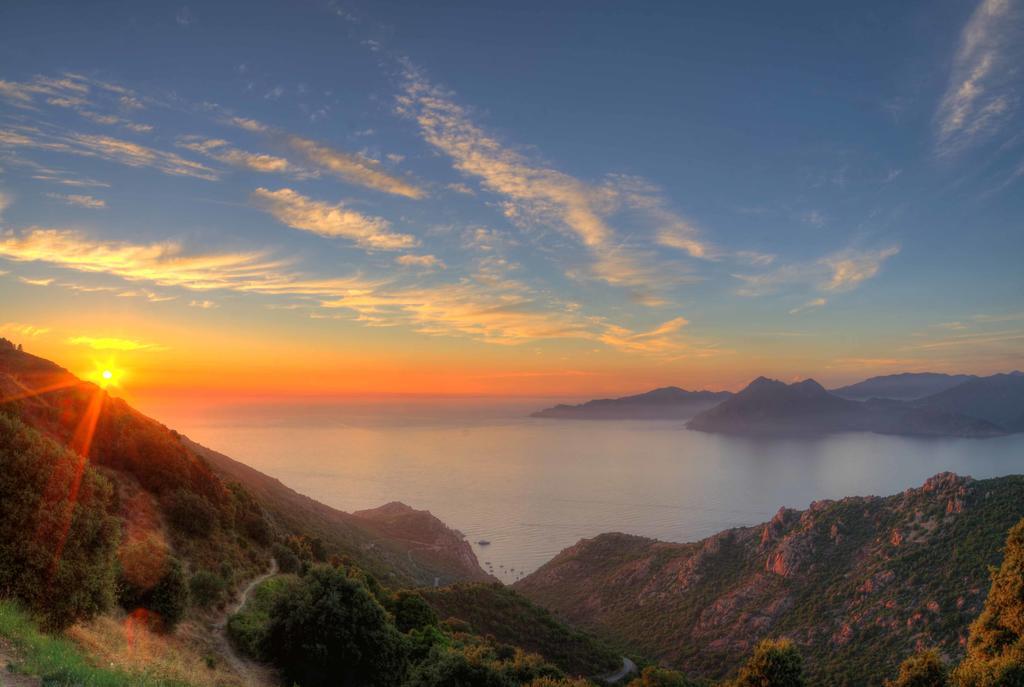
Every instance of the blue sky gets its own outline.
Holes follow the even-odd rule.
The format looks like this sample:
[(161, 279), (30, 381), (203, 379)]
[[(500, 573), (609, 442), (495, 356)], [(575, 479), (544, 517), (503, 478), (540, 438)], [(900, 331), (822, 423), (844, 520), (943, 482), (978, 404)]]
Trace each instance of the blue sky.
[(471, 357), (472, 375), (517, 375), (548, 391), (625, 388), (651, 381), (734, 387), (752, 373), (844, 379), (907, 368), (988, 372), (1019, 366), (1024, 348), (1022, 42), (1021, 0), (980, 2), (724, 4), (574, 2), (6, 3), (0, 11), (0, 289), (4, 330), (58, 356), (79, 349), (120, 350), (150, 366), (201, 354), (187, 332), (219, 343), (279, 332), (284, 346), (322, 360), (345, 355), (453, 370)]

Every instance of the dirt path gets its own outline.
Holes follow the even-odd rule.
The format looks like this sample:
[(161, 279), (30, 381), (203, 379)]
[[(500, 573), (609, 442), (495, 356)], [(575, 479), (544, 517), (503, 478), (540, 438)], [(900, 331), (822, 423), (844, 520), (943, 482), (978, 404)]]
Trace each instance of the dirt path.
[(245, 686), (270, 685), (274, 683), (269, 669), (239, 654), (227, 636), (227, 621), (243, 607), (252, 591), (261, 583), (279, 572), (276, 560), (272, 558), (270, 571), (255, 578), (243, 589), (236, 602), (228, 607), (225, 611), (222, 619), (214, 625), (215, 634), (219, 648)]

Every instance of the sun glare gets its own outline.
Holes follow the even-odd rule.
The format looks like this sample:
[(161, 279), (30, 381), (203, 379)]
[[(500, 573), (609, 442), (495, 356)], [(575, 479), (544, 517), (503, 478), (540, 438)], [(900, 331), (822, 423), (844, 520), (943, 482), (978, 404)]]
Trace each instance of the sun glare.
[(125, 371), (110, 360), (104, 361), (94, 361), (94, 369), (84, 377), (93, 382), (102, 388), (107, 389), (113, 387), (119, 387), (125, 375)]

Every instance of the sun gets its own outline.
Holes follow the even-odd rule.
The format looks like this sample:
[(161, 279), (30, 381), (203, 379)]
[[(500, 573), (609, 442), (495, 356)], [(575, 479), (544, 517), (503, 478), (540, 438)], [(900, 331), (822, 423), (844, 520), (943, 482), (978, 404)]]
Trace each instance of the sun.
[(84, 377), (93, 382), (105, 390), (114, 387), (120, 387), (125, 375), (125, 370), (116, 364), (115, 361), (109, 359), (101, 361), (93, 360), (94, 368)]

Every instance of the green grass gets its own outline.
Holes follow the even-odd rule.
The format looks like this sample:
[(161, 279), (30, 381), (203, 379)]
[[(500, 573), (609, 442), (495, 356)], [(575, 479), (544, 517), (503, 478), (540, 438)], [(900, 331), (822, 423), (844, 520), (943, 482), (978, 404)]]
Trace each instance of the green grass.
[(67, 639), (42, 633), (29, 615), (16, 602), (5, 600), (0, 602), (0, 635), (8, 640), (16, 647), (21, 658), (13, 667), (15, 672), (41, 677), (44, 687), (189, 687), (187, 683), (165, 680), (148, 675), (98, 667), (92, 664), (75, 644)]

